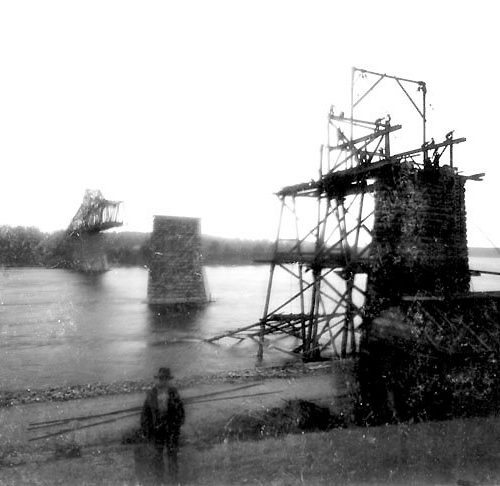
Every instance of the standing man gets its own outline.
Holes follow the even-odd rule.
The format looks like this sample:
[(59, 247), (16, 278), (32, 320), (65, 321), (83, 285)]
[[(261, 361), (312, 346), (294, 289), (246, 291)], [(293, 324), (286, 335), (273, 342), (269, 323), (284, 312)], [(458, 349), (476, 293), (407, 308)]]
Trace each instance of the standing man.
[(169, 368), (161, 367), (156, 375), (157, 383), (148, 393), (142, 409), (141, 420), (141, 428), (145, 437), (154, 447), (155, 455), (153, 459), (154, 473), (159, 483), (163, 483), (164, 473), (164, 465), (163, 454), (166, 447), (169, 473), (172, 480), (177, 483), (178, 466), (177, 459), (179, 444), (180, 429), (184, 421), (185, 416), (183, 403), (176, 388), (171, 385), (172, 376)]

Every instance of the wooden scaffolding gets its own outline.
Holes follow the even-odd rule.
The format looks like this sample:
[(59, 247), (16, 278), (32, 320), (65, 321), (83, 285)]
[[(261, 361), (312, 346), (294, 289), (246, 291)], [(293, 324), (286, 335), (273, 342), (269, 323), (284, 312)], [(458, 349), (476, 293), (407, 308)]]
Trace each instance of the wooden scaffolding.
[[(273, 254), (269, 260), (270, 273), (263, 313), (259, 322), (210, 339), (214, 341), (224, 337), (239, 339), (250, 337), (258, 342), (258, 358), (261, 359), (269, 337), (283, 337), (287, 344), (283, 350), (299, 355), (305, 360), (316, 360), (325, 357), (345, 357), (358, 351), (361, 324), (363, 320), (372, 263), (370, 248), (374, 218), (374, 193), (378, 176), (390, 166), (405, 164), (420, 167), (438, 165), (447, 150), (449, 167), (453, 168), (453, 145), (465, 141), (464, 137), (455, 140), (451, 131), (441, 143), (426, 140), (426, 83), (354, 68), (352, 72), (350, 114), (338, 113), (331, 107), (328, 117), (328, 141), (321, 149), (319, 178), (283, 188), (277, 194), (281, 204), (278, 228)], [(357, 116), (359, 108), (382, 82), (394, 84), (409, 101), (412, 110), (416, 111), (421, 128), (421, 144), (413, 149), (394, 153), (391, 149), (392, 134), (401, 129), (401, 125), (392, 125), (390, 115), (370, 122)], [(283, 299), (275, 284), (280, 272), (286, 274), (293, 283), (289, 294)], [(358, 79), (364, 79), (364, 89), (356, 91), (355, 86)]]

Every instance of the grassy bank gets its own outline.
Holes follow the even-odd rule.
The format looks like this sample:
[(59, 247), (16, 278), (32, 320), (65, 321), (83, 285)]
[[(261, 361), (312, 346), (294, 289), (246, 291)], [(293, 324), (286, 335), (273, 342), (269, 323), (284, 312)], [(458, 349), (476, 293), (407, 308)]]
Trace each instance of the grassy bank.
[[(180, 458), (181, 484), (202, 485), (229, 485), (254, 484), (277, 485), (386, 484), (441, 484), (466, 485), (500, 484), (500, 418), (484, 418), (409, 425), (368, 428), (352, 428), (320, 433), (311, 433), (257, 441), (228, 441), (209, 447), (194, 444), (183, 447)], [(0, 484), (35, 484), (39, 485), (58, 484), (107, 485), (134, 484), (134, 445), (122, 446), (83, 448), (81, 457), (71, 458), (48, 456), (14, 467), (0, 468)]]

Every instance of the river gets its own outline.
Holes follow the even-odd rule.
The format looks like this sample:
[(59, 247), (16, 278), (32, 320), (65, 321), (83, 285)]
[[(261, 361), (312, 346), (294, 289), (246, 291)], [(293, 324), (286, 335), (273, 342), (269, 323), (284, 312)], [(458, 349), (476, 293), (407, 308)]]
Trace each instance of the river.
[[(100, 275), (87, 275), (60, 269), (26, 268), (5, 268), (0, 270), (0, 385), (2, 389), (41, 388), (59, 385), (149, 379), (159, 366), (170, 366), (175, 376), (182, 377), (255, 367), (257, 347), (254, 342), (246, 340), (238, 344), (208, 344), (201, 339), (257, 322), (262, 314), (269, 272), (267, 265), (249, 266), (209, 266), (205, 268), (209, 288), (213, 301), (201, 310), (180, 315), (158, 315), (146, 303), (147, 270), (142, 268), (117, 268)], [(500, 276), (483, 275), (472, 279), (472, 290), (500, 290)], [(274, 293), (277, 302), (284, 301), (292, 292), (292, 283), (289, 278), (278, 277)], [(500, 271), (500, 258), (471, 258), (471, 268)], [(276, 350), (267, 350), (263, 366), (283, 364), (292, 358)]]

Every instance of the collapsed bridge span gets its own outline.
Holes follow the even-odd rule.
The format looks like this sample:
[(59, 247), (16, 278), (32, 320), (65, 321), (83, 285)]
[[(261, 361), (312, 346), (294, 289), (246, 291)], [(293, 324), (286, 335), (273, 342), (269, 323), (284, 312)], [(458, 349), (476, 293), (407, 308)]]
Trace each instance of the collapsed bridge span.
[(109, 268), (106, 255), (104, 251), (101, 232), (124, 225), (121, 218), (121, 201), (113, 201), (105, 199), (100, 190), (86, 190), (82, 203), (69, 225), (66, 231), (65, 243), (68, 249), (70, 266), (80, 272), (92, 273), (105, 271)]

